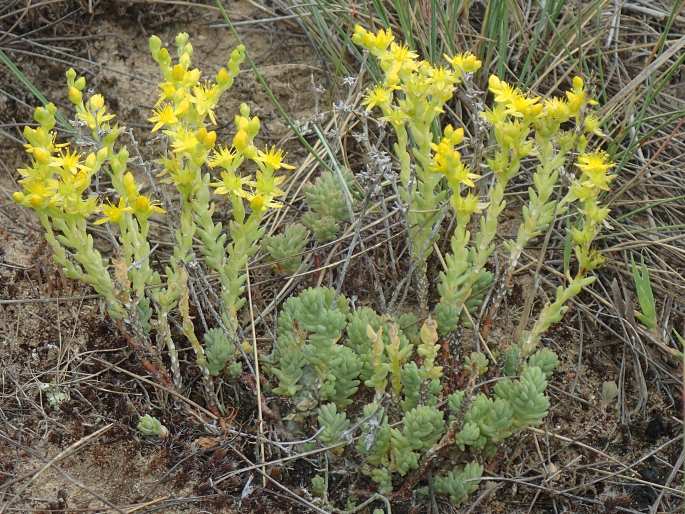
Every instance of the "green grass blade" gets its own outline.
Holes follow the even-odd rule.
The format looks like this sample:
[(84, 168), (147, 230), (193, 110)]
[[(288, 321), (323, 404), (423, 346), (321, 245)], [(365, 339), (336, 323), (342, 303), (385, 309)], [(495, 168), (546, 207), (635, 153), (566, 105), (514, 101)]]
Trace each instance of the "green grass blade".
[[(0, 48), (0, 62), (5, 65), (20, 83), (39, 101), (45, 106), (50, 103), (48, 99), (16, 65), (8, 55)], [(58, 111), (56, 115), (57, 120), (63, 129), (69, 132), (73, 132), (73, 128), (67, 119)]]

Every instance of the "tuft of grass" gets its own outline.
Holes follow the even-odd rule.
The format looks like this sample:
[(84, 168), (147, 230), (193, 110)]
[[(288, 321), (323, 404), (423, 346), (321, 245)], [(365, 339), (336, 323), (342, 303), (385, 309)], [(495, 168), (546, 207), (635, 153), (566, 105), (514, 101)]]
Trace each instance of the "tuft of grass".
[(632, 260), (632, 270), (633, 280), (641, 311), (636, 314), (637, 318), (649, 329), (653, 331), (656, 330), (658, 319), (657, 320), (656, 304), (653, 293), (648, 269), (643, 262), (638, 267), (633, 259)]

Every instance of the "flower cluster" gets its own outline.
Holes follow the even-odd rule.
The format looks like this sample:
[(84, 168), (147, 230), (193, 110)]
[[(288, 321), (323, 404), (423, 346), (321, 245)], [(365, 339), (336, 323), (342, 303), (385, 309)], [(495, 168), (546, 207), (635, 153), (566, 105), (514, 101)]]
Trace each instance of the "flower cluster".
[[(279, 187), (286, 178), (275, 173), (294, 168), (284, 162), (283, 151), (274, 147), (259, 149), (255, 141), (261, 127), (259, 117), (252, 116), (248, 104), (242, 104), (234, 119), (236, 130), (230, 145), (217, 144), (217, 135), (211, 126), (216, 124), (215, 109), (223, 93), (232, 86), (245, 55), (244, 46), (234, 48), (226, 66), (217, 71), (214, 82), (202, 81), (200, 70), (191, 67), (193, 50), (187, 34), (181, 33), (175, 38), (177, 59), (172, 58), (157, 36), (150, 37), (149, 46), (153, 59), (157, 62), (165, 81), (160, 84), (160, 91), (155, 110), (149, 121), (154, 124), (152, 131), (161, 130), (168, 140), (170, 149), (161, 161), (163, 168), (162, 177), (178, 189), (181, 205), (181, 221), (174, 254), (168, 272), (170, 283), (178, 283), (172, 279), (182, 275), (181, 268), (195, 259), (193, 239), (196, 235), (201, 241), (200, 249), (207, 267), (218, 274), (221, 285), (221, 305), (219, 322), (226, 331), (228, 339), (234, 344), (238, 329), (237, 313), (244, 303), (243, 293), (248, 259), (256, 250), (263, 231), (259, 226), (267, 210), (281, 207), (279, 199), (285, 194)], [(221, 223), (215, 223), (213, 217), (216, 207), (212, 200), (212, 193), (227, 197), (233, 215), (226, 235)], [(169, 287), (159, 293), (159, 301), (163, 306), (163, 319), (178, 300), (178, 288)], [(207, 171), (205, 165), (220, 175), (215, 181)], [(251, 161), (255, 170), (253, 175), (244, 169)], [(192, 333), (187, 333), (190, 341), (197, 340)], [(192, 324), (186, 323), (187, 330), (192, 332)]]
[(585, 273), (593, 270), (603, 263), (604, 259), (591, 245), (599, 233), (603, 224), (609, 213), (609, 209), (601, 206), (599, 195), (604, 191), (609, 190), (609, 185), (615, 177), (608, 172), (615, 166), (605, 152), (599, 151), (579, 155), (576, 166), (581, 170), (581, 176), (574, 181), (571, 190), (571, 195), (579, 200), (582, 217), (582, 228), (573, 228), (571, 233), (579, 268), (579, 273)]
[[(435, 158), (432, 153), (434, 140), (433, 133), (436, 123), (446, 104), (453, 96), (455, 87), (480, 68), (481, 62), (473, 55), (468, 53), (445, 57), (450, 66), (435, 66), (424, 60), (419, 60), (417, 54), (404, 45), (396, 42), (390, 30), (381, 30), (374, 34), (357, 25), (352, 40), (366, 49), (376, 58), (383, 73), (383, 82), (369, 91), (364, 101), (368, 111), (378, 107), (382, 113), (382, 119), (393, 127), (397, 140), (393, 148), (400, 164), (401, 196), (408, 207), (407, 218), (413, 263), (416, 267), (419, 301), (425, 310), (427, 301), (426, 262), (432, 252), (436, 225), (440, 222), (440, 205), (446, 198), (446, 191), (440, 185), (442, 177), (445, 173), (451, 174), (447, 179), (460, 180), (457, 171), (451, 168), (452, 161), (457, 158), (451, 143), (439, 144)], [(461, 170), (468, 182), (474, 177), (465, 170)]]
[[(559, 307), (591, 280), (586, 275), (601, 263), (601, 257), (591, 246), (609, 212), (600, 205), (598, 194), (607, 190), (612, 178), (608, 173), (613, 165), (605, 153), (586, 151), (591, 137), (604, 136), (592, 108), (597, 103), (586, 90), (582, 78), (574, 77), (570, 88), (563, 96), (543, 98), (525, 92), (494, 75), (488, 78), (488, 89), (492, 96), (492, 105), (479, 114), (491, 128), (492, 143), (484, 165), (476, 161), (477, 172), (485, 168), (492, 173), (489, 187), (480, 187), (486, 193), (482, 198), (474, 192), (475, 182), (483, 179), (462, 158), (464, 130), (448, 125), (436, 134), (440, 116), (458, 84), (468, 82), (468, 74), (478, 71), (481, 63), (471, 53), (444, 57), (450, 67), (437, 66), (419, 59), (415, 53), (395, 41), (391, 31), (381, 30), (374, 34), (358, 26), (352, 39), (375, 57), (384, 74), (382, 83), (370, 89), (364, 101), (368, 109), (380, 109), (383, 119), (394, 127), (397, 140), (394, 147), (399, 163), (403, 197), (408, 209), (409, 238), (415, 264), (419, 269), (419, 300), (424, 308), (426, 299), (421, 286), (425, 281), (425, 260), (430, 254), (442, 203), (448, 198), (456, 221), (438, 286), (440, 297), (435, 313), (441, 333), (448, 334), (456, 329), (463, 317), (479, 305), (492, 279), (486, 267), (494, 251), (499, 219), (506, 205), (505, 192), (510, 181), (521, 172), (524, 163), (535, 163), (527, 203), (521, 211), (522, 220), (515, 239), (506, 244), (509, 255), (505, 283), (509, 284), (526, 244), (546, 231), (558, 216), (566, 213), (571, 205), (577, 205), (580, 223), (571, 233), (579, 268), (577, 276), (571, 277), (560, 298)], [(567, 194), (559, 194), (561, 173), (575, 154), (581, 175), (572, 181)], [(564, 312), (556, 310), (553, 316), (543, 309), (538, 327), (548, 326)], [(479, 228), (472, 237), (468, 228), (475, 214), (480, 216)], [(526, 345), (527, 353), (534, 349), (538, 336), (533, 334)]]
[(37, 128), (26, 127), (23, 134), (27, 141), (25, 149), (32, 159), (29, 167), (19, 169), (22, 190), (14, 193), (13, 198), (17, 203), (33, 209), (42, 214), (57, 217), (87, 217), (98, 211), (96, 197), (86, 194), (91, 184), (92, 178), (104, 161), (103, 154), (89, 153), (85, 158), (75, 151), (71, 151), (69, 143), (57, 143), (54, 129), (56, 108), (53, 103), (46, 106), (35, 110), (34, 119), (38, 124)]
[[(149, 48), (162, 73), (159, 96), (150, 119), (152, 133), (161, 135), (166, 144), (160, 160), (162, 183), (172, 184), (178, 193), (180, 209), (172, 256), (163, 276), (151, 267), (150, 216), (166, 213), (164, 208), (145, 193), (129, 166), (129, 151), (118, 141), (123, 132), (101, 94), (86, 95), (86, 79), (69, 70), (67, 76), (68, 99), (75, 109), (79, 143), (93, 150), (83, 156), (77, 146), (57, 142), (55, 130), (55, 105), (37, 108), (34, 115), (39, 127), (25, 129), (26, 149), (32, 160), (29, 167), (20, 169), (22, 190), (13, 194), (16, 202), (36, 211), (57, 262), (68, 276), (85, 282), (103, 296), (113, 319), (124, 322), (119, 325), (147, 368), (167, 386), (172, 384), (159, 351), (167, 348), (174, 385), (182, 387), (178, 353), (167, 317), (176, 310), (180, 313), (182, 331), (193, 348), (205, 382), (210, 405), (216, 404), (211, 377), (222, 375), (223, 369), (237, 370), (234, 354), (248, 258), (255, 252), (263, 231), (260, 224), (267, 211), (281, 206), (283, 176), (276, 172), (294, 168), (284, 162), (283, 151), (274, 147), (260, 149), (255, 141), (260, 131), (260, 121), (244, 103), (235, 119), (236, 131), (229, 145), (220, 145), (215, 129), (217, 106), (223, 93), (232, 86), (246, 51), (239, 45), (211, 82), (202, 80), (201, 70), (192, 67), (193, 48), (186, 33), (177, 35), (175, 59), (157, 36), (150, 37)], [(217, 327), (205, 341), (208, 354), (195, 333), (189, 306), (190, 263), (206, 266), (218, 274), (221, 286), (220, 304)], [(117, 239), (117, 253), (109, 263), (94, 247), (88, 226), (110, 224)], [(231, 220), (227, 231), (213, 219), (216, 208), (213, 196), (229, 198)], [(104, 170), (104, 182), (111, 185), (104, 200), (91, 193), (93, 178)], [(148, 340), (154, 327), (158, 345)], [(217, 170), (220, 177), (213, 178), (209, 170)], [(253, 173), (243, 169), (252, 162)]]

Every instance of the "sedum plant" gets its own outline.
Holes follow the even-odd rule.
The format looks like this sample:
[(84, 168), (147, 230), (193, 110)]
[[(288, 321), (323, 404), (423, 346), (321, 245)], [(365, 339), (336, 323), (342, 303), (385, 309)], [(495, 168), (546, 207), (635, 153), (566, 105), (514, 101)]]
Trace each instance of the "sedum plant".
[(312, 184), (308, 184), (304, 190), (304, 194), (308, 210), (302, 217), (302, 223), (311, 230), (317, 242), (324, 243), (335, 240), (339, 235), (342, 224), (350, 220), (352, 211), (355, 190), (353, 184), (353, 178), (351, 174), (345, 171), (341, 173), (342, 179), (338, 178), (332, 171), (326, 171)]
[[(153, 268), (150, 217), (165, 214), (165, 209), (146, 194), (130, 168), (129, 150), (119, 139), (124, 130), (117, 122), (100, 94), (85, 95), (86, 80), (71, 69), (67, 73), (68, 97), (76, 112), (75, 126), (80, 133), (74, 144), (58, 141), (55, 129), (55, 105), (49, 104), (34, 111), (38, 128), (25, 127), (26, 150), (31, 158), (29, 166), (19, 170), (22, 190), (14, 193), (14, 201), (36, 212), (56, 262), (67, 276), (89, 284), (104, 298), (108, 312), (150, 373), (166, 386), (183, 386), (177, 347), (178, 338), (172, 334), (169, 316), (180, 316), (181, 331), (190, 344), (203, 377), (210, 406), (215, 404), (213, 377), (239, 373), (235, 350), (239, 326), (238, 314), (245, 301), (244, 292), (248, 260), (258, 248), (263, 232), (262, 221), (269, 210), (280, 207), (282, 175), (278, 171), (293, 168), (283, 162), (283, 152), (275, 147), (260, 149), (255, 142), (261, 123), (244, 103), (234, 119), (236, 130), (229, 144), (221, 144), (211, 127), (216, 124), (215, 110), (223, 93), (231, 87), (244, 57), (244, 47), (238, 46), (212, 81), (203, 81), (200, 70), (191, 66), (193, 50), (188, 34), (180, 32), (175, 41), (175, 59), (156, 35), (150, 38), (149, 47), (162, 75), (157, 103), (149, 120), (162, 145), (159, 157), (161, 183), (169, 184), (175, 193), (179, 207), (167, 218), (174, 231), (172, 255), (163, 271)], [(201, 339), (191, 317), (192, 274), (199, 267), (216, 274), (221, 288), (214, 328), (205, 327), (205, 335)], [(104, 223), (115, 247), (113, 258), (105, 257), (95, 248), (91, 229)], [(227, 199), (227, 228), (217, 218), (218, 197)], [(109, 184), (103, 199), (94, 194), (94, 184)], [(169, 359), (171, 374), (165, 363), (164, 347)], [(152, 182), (152, 191), (159, 191), (159, 185)]]
[[(381, 315), (368, 308), (350, 309), (347, 299), (326, 288), (309, 289), (287, 301), (278, 321), (278, 333), (267, 369), (274, 383), (273, 392), (287, 398), (293, 408), (287, 416), (292, 428), (302, 431), (314, 424), (319, 443), (329, 451), (329, 457), (338, 472), (349, 466), (368, 475), (385, 498), (405, 498), (423, 483), (458, 505), (477, 489), (485, 464), (501, 443), (528, 427), (540, 424), (550, 409), (545, 387), (559, 361), (553, 351), (540, 347), (541, 336), (564, 315), (568, 302), (594, 280), (592, 273), (603, 261), (593, 244), (609, 213), (602, 203), (602, 193), (610, 188), (612, 163), (605, 152), (588, 149), (592, 136), (601, 135), (583, 79), (575, 77), (565, 96), (543, 99), (523, 92), (493, 75), (487, 82), (493, 105), (480, 108), (477, 122), (488, 128), (490, 140), (481, 162), (469, 164), (462, 157), (466, 144), (465, 129), (441, 124), (440, 116), (461, 82), (475, 95), (469, 76), (482, 66), (472, 54), (445, 56), (448, 66), (428, 64), (382, 29), (375, 34), (357, 26), (353, 40), (377, 58), (384, 80), (368, 92), (364, 102), (369, 111), (378, 109), (395, 134), (394, 152), (399, 164), (401, 200), (405, 203), (412, 263), (418, 272), (417, 294), (422, 319), (413, 318), (417, 330), (388, 315)], [(462, 386), (455, 390), (441, 363), (448, 346), (443, 338), (454, 337), (483, 301), (494, 280), (487, 267), (495, 251), (499, 221), (506, 206), (505, 190), (524, 168), (532, 168), (532, 180), (516, 237), (504, 246), (507, 264), (497, 297), (506, 287), (527, 245), (547, 232), (560, 216), (568, 217), (567, 246), (576, 256), (575, 270), (568, 262), (563, 283), (557, 289), (554, 298), (543, 306), (531, 327), (507, 345), (495, 346), (488, 357), (478, 352), (465, 353), (461, 364)], [(454, 228), (437, 286), (438, 300), (430, 316), (428, 307), (427, 266), (445, 206), (454, 218)]]
[(141, 416), (137, 424), (137, 429), (142, 435), (149, 436), (154, 436), (162, 439), (168, 437), (169, 433), (168, 429), (155, 417), (148, 414)]
[[(469, 80), (482, 64), (470, 53), (444, 57), (449, 66), (431, 65), (404, 46), (395, 42), (391, 31), (381, 30), (374, 34), (357, 25), (353, 40), (376, 57), (383, 72), (383, 82), (369, 91), (364, 101), (368, 110), (379, 109), (383, 120), (392, 126), (396, 137), (394, 148), (399, 163), (402, 199), (407, 207), (407, 221), (414, 265), (418, 272), (417, 294), (421, 308), (427, 307), (426, 259), (430, 256), (440, 220), (440, 208), (448, 199), (456, 221), (439, 287), (440, 300), (435, 312), (442, 334), (457, 329), (465, 307), (473, 311), (493, 279), (485, 267), (494, 251), (499, 219), (506, 205), (504, 194), (507, 186), (520, 172), (524, 158), (537, 161), (517, 237), (508, 247), (508, 279), (513, 272), (526, 245), (546, 231), (557, 216), (564, 214), (574, 205), (579, 215), (581, 228), (571, 229), (580, 269), (550, 307), (545, 309), (541, 320), (530, 332), (526, 347), (533, 347), (541, 331), (557, 320), (562, 305), (592, 280), (586, 276), (602, 261), (590, 246), (608, 213), (599, 203), (597, 195), (608, 188), (612, 178), (607, 172), (614, 166), (603, 152), (586, 152), (589, 136), (600, 134), (598, 117), (590, 109), (595, 102), (589, 98), (581, 78), (575, 76), (571, 89), (561, 98), (543, 99), (527, 95), (493, 75), (488, 84), (495, 104), (479, 114), (491, 129), (492, 149), (485, 165), (493, 176), (482, 199), (473, 193), (476, 181), (483, 179), (463, 162), (459, 148), (464, 141), (464, 130), (450, 125), (440, 128), (439, 118), (446, 104), (453, 99), (456, 86)], [(582, 175), (572, 180), (567, 193), (559, 197), (560, 178), (568, 161), (575, 156)], [(482, 210), (473, 239), (469, 228), (472, 218)]]
[[(451, 59), (449, 67), (434, 66), (426, 61), (418, 61), (417, 54), (405, 46), (394, 42), (394, 37), (389, 30), (381, 30), (374, 34), (357, 25), (352, 40), (376, 58), (383, 73), (383, 82), (370, 90), (364, 101), (367, 110), (380, 109), (383, 120), (393, 128), (396, 138), (393, 149), (399, 163), (400, 195), (406, 206), (406, 217), (412, 261), (418, 278), (417, 291), (421, 307), (425, 310), (427, 303), (428, 286), (427, 277), (427, 261), (432, 253), (437, 227), (441, 220), (441, 205), (447, 198), (447, 191), (442, 185), (442, 175), (436, 172), (433, 157), (434, 132), (447, 102), (452, 98), (455, 86), (463, 81), (466, 74), (476, 71), (481, 63), (471, 54), (458, 55)], [(473, 175), (468, 173), (463, 178), (470, 182)]]
[[(473, 458), (479, 454), (492, 455), (498, 443), (527, 427), (539, 424), (547, 413), (550, 404), (545, 394), (547, 381), (557, 364), (556, 354), (546, 349), (537, 351), (528, 358), (514, 377), (501, 378), (490, 393), (481, 390), (477, 383), (492, 363), (482, 354), (474, 352), (465, 360), (463, 372), (469, 379), (464, 390), (447, 391), (443, 367), (438, 364), (439, 340), (436, 323), (429, 317), (417, 333), (405, 332), (394, 318), (379, 315), (367, 307), (351, 311), (347, 299), (328, 288), (309, 288), (286, 301), (278, 320), (278, 337), (269, 360), (268, 371), (274, 382), (273, 392), (291, 400), (293, 408), (287, 418), (294, 428), (317, 424), (317, 440), (324, 446), (333, 446), (332, 455), (340, 463), (344, 457), (358, 463), (360, 470), (374, 481), (382, 494), (390, 495), (423, 479), (428, 472), (435, 472), (435, 489), (458, 504), (477, 488), (483, 469), (482, 464)], [(443, 472), (437, 465), (442, 458), (456, 463)]]
[(287, 275), (291, 275), (297, 272), (302, 265), (304, 252), (309, 239), (310, 234), (306, 227), (299, 223), (293, 223), (288, 225), (282, 233), (277, 235), (271, 236), (265, 239), (264, 244), (265, 249), (273, 261), (273, 266), (277, 272)]

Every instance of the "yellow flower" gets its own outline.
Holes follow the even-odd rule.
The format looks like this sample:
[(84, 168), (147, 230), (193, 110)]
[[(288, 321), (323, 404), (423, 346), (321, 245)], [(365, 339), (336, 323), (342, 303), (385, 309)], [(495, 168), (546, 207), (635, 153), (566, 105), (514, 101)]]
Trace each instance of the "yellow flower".
[(445, 55), (443, 56), (451, 65), (454, 69), (463, 73), (472, 73), (480, 69), (482, 63), (473, 53), (466, 53), (458, 54), (452, 57)]
[(457, 79), (453, 72), (444, 67), (431, 67), (429, 72), (431, 89), (430, 94), (435, 95), (449, 99), (452, 95), (455, 83)]
[(381, 29), (374, 35), (372, 40), (375, 47), (383, 50), (387, 49), (389, 45), (393, 42), (394, 38), (391, 29)]
[(110, 223), (117, 224), (121, 221), (124, 214), (133, 211), (129, 206), (127, 206), (123, 198), (120, 198), (117, 206), (110, 203), (110, 204), (101, 206), (101, 210), (104, 216), (94, 222), (97, 225), (103, 224), (108, 222)]
[(448, 139), (451, 144), (455, 146), (461, 144), (464, 138), (464, 129), (460, 127), (456, 129), (449, 123), (444, 130), (444, 138)]
[(215, 188), (216, 194), (225, 195), (234, 195), (243, 198), (250, 199), (250, 193), (244, 190), (242, 186), (251, 184), (249, 178), (238, 176), (234, 171), (225, 171), (221, 173), (221, 181), (210, 184)]
[(51, 167), (56, 167), (61, 168), (68, 173), (74, 173), (81, 168), (80, 161), (80, 156), (76, 151), (70, 152), (67, 148), (65, 151), (60, 153), (59, 156), (53, 157), (49, 165)]
[(509, 99), (506, 103), (507, 104), (506, 111), (509, 115), (516, 117), (531, 118), (536, 116), (542, 112), (543, 106), (539, 102), (539, 97), (528, 98), (517, 90), (514, 90), (514, 94)]
[(100, 94), (96, 94), (90, 97), (89, 104), (90, 108), (96, 111), (97, 111), (103, 108), (105, 103), (104, 97)]
[(471, 173), (469, 168), (460, 161), (454, 166), (448, 169), (445, 173), (448, 182), (453, 190), (457, 190), (459, 185), (462, 184), (469, 187), (475, 187), (475, 180), (480, 178), (478, 174)]
[(278, 187), (285, 179), (283, 177), (277, 177), (269, 173), (263, 173), (260, 171), (257, 172), (256, 180), (253, 185), (256, 193), (265, 195), (271, 197), (277, 197), (282, 196), (286, 193)]
[(365, 29), (360, 25), (356, 25), (354, 29), (354, 33), (352, 38), (355, 43), (365, 47), (376, 54), (386, 51), (390, 44), (394, 41), (394, 37), (390, 29), (381, 29), (375, 34)]
[(133, 213), (140, 218), (146, 218), (155, 213), (163, 214), (165, 211), (161, 206), (151, 201), (147, 196), (143, 195), (138, 195), (135, 199), (133, 203)]
[(273, 200), (273, 196), (272, 196), (259, 193), (252, 196), (250, 200), (250, 207), (255, 211), (261, 211), (267, 208), (280, 208), (284, 205), (279, 202)]
[(489, 76), (489, 89), (494, 95), (494, 100), (496, 104), (500, 104), (506, 107), (505, 113), (517, 117), (532, 117), (536, 116), (542, 111), (543, 107), (539, 102), (539, 97), (534, 97), (530, 98), (525, 95), (518, 89), (501, 80), (495, 75)]
[(500, 79), (496, 75), (492, 75), (489, 77), (488, 88), (494, 95), (494, 99), (496, 103), (508, 104), (519, 94), (516, 89)]
[(371, 111), (374, 107), (378, 106), (384, 109), (388, 108), (392, 102), (393, 98), (393, 91), (389, 88), (378, 85), (371, 89), (362, 103), (366, 106), (366, 111)]
[(411, 51), (409, 47), (404, 44), (398, 44), (393, 42), (390, 46), (389, 59), (390, 57), (392, 64), (398, 66), (401, 68), (409, 64), (417, 58), (417, 54), (415, 52)]
[(74, 188), (77, 192), (82, 193), (90, 186), (91, 182), (90, 178), (91, 178), (90, 174), (84, 170), (79, 170), (73, 175), (72, 179), (72, 183)]
[(586, 153), (579, 156), (577, 165), (583, 173), (589, 174), (592, 173), (605, 173), (610, 169), (616, 165), (609, 160), (608, 153), (601, 151), (596, 151), (598, 152)]
[(44, 179), (32, 177), (28, 177), (20, 180), (20, 181), (25, 193), (36, 194), (47, 197), (51, 197), (55, 195), (58, 187), (58, 181), (54, 179)]
[(173, 99), (174, 96), (177, 90), (175, 86), (172, 82), (164, 82), (159, 85), (161, 92), (160, 97), (156, 105), (162, 104), (165, 100)]
[(543, 116), (544, 116), (552, 120), (561, 121), (567, 120), (570, 116), (570, 110), (566, 101), (561, 98), (552, 98), (544, 101), (543, 104)]
[(459, 194), (452, 195), (451, 200), (451, 204), (457, 214), (460, 215), (470, 216), (475, 213), (481, 210), (483, 207), (479, 202), (478, 197), (468, 192), (466, 195), (462, 196)]
[(283, 150), (277, 149), (274, 145), (265, 152), (259, 150), (257, 154), (257, 159), (269, 168), (275, 171), (281, 168), (291, 170), (296, 168), (283, 162), (284, 155)]
[(584, 87), (584, 82), (582, 78), (578, 76), (573, 78), (571, 91), (567, 91), (566, 94), (570, 111), (574, 115), (578, 115), (583, 107), (587, 104), (591, 105), (595, 105), (598, 103), (594, 100), (589, 98)]
[(430, 148), (435, 152), (434, 155), (431, 169), (436, 172), (445, 174), (450, 167), (460, 160), (460, 153), (454, 149), (447, 139), (443, 138), (438, 144), (432, 143)]
[(601, 137), (605, 137), (605, 135), (600, 128), (600, 120), (596, 115), (592, 114), (586, 114), (584, 121), (584, 130), (587, 134), (592, 133)]
[(154, 110), (154, 115), (147, 119), (150, 122), (155, 124), (151, 130), (151, 132), (155, 132), (166, 125), (172, 125), (178, 122), (177, 118), (172, 105), (167, 103), (161, 107)]
[(166, 131), (172, 140), (172, 147), (175, 152), (180, 153), (192, 153), (197, 147), (199, 143), (195, 133), (184, 128), (180, 128), (177, 132)]
[(46, 207), (51, 204), (55, 204), (56, 181), (52, 180), (47, 183), (40, 181), (27, 182), (22, 179), (23, 192), (18, 191), (13, 193), (13, 200), (23, 206), (35, 209), (41, 209)]
[(236, 151), (230, 148), (226, 147), (220, 147), (216, 150), (215, 150), (211, 158), (209, 158), (207, 162), (210, 168), (220, 167), (226, 169), (232, 168), (236, 160), (237, 155)]
[(212, 124), (216, 124), (216, 118), (213, 110), (216, 105), (220, 91), (218, 87), (207, 84), (193, 87), (193, 95), (190, 99), (191, 103), (195, 104), (196, 112), (203, 118), (207, 115), (211, 119)]
[(596, 152), (583, 154), (579, 156), (576, 166), (580, 169), (586, 179), (582, 184), (602, 190), (609, 190), (609, 184), (615, 178), (607, 172), (616, 165), (610, 161), (608, 155), (604, 152), (598, 151)]

